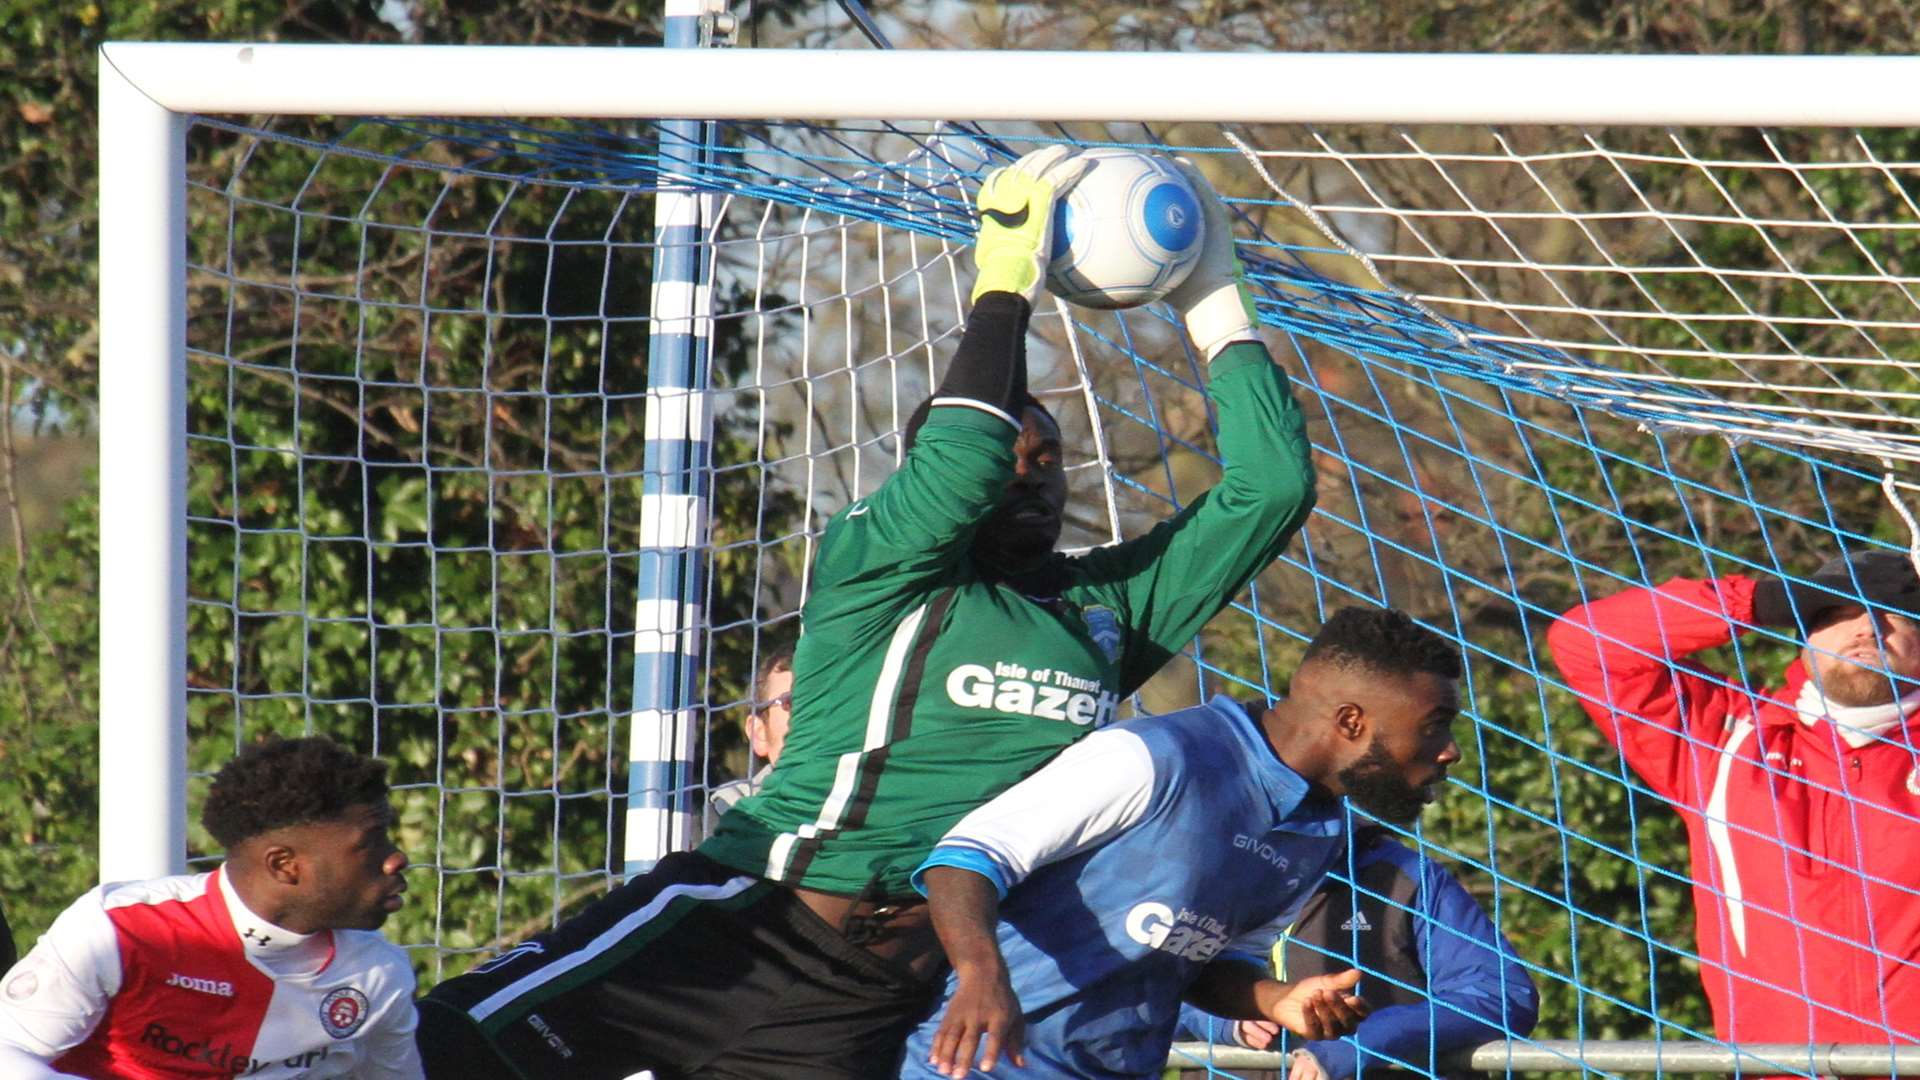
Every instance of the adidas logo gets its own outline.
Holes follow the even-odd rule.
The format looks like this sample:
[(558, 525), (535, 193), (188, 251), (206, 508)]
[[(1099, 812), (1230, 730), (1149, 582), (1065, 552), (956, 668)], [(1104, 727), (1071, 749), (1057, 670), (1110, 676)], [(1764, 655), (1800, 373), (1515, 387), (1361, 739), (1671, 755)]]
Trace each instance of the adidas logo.
[(1373, 927), (1366, 918), (1363, 912), (1356, 911), (1352, 917), (1341, 925), (1340, 929), (1347, 931), (1371, 931)]

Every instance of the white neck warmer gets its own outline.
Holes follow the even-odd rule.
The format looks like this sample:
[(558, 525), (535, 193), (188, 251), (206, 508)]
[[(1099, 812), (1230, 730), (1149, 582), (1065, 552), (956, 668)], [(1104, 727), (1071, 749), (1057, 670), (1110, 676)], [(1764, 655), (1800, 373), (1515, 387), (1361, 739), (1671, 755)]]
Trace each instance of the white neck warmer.
[(297, 934), (260, 917), (247, 906), (233, 887), (223, 865), (216, 875), (237, 934), (241, 936), (246, 955), (271, 974), (278, 976), (308, 976), (323, 970), (331, 960), (334, 952), (331, 931), (321, 931), (310, 934)]
[(1883, 733), (1901, 724), (1908, 714), (1920, 708), (1920, 689), (1894, 702), (1869, 706), (1843, 706), (1829, 702), (1813, 680), (1809, 679), (1803, 686), (1794, 705), (1801, 723), (1811, 727), (1823, 720), (1830, 720), (1845, 743), (1852, 749), (1859, 749), (1878, 741)]

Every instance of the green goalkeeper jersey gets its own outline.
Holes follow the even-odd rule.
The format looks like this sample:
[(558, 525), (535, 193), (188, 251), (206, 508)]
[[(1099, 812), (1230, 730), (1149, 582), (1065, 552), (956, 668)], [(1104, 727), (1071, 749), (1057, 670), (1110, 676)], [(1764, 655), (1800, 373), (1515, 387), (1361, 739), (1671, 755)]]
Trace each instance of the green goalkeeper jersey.
[(1056, 554), (1066, 584), (1057, 602), (1038, 601), (981, 574), (968, 553), (975, 528), (997, 506), (1013, 473), (1015, 429), (991, 413), (964, 407), (934, 408), (901, 468), (872, 495), (843, 509), (828, 524), (816, 557), (795, 656), (791, 727), (781, 757), (758, 794), (739, 802), (699, 851), (730, 867), (816, 890), (881, 897), (910, 897), (909, 874), (956, 820), (1035, 771), (1061, 749), (1114, 718), (1117, 706), (1165, 664), (1282, 549), (1311, 509), (1314, 483), (1302, 418), (1281, 371), (1257, 343), (1224, 350), (1210, 365), (1210, 392), (1217, 408), (1223, 479), (1142, 537), (1073, 557)]

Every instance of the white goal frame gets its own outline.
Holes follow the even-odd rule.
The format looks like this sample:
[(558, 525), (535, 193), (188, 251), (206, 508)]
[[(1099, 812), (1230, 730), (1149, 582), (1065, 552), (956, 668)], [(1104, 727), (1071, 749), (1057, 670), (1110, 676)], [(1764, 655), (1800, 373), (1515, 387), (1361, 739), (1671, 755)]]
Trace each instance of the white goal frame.
[(1920, 58), (982, 52), (112, 43), (99, 49), (100, 158), (101, 878), (112, 881), (181, 872), (186, 857), (186, 117), (191, 114), (245, 114), (835, 120), (1012, 120), (1294, 123), (1853, 126), (1920, 126)]

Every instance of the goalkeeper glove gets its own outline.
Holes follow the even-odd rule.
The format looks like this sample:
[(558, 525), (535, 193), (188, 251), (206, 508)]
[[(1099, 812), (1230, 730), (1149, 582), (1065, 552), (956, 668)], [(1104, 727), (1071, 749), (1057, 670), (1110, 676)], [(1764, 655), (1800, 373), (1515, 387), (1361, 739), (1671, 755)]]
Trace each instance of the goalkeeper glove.
[(1038, 298), (1050, 259), (1055, 199), (1084, 173), (1091, 163), (1077, 156), (1072, 147), (1057, 145), (1036, 150), (989, 174), (975, 198), (981, 219), (974, 253), (978, 274), (971, 298), (974, 303), (986, 292), (1003, 291), (1023, 296), (1031, 306)]
[(1189, 161), (1175, 158), (1175, 163), (1199, 196), (1205, 213), (1203, 251), (1185, 280), (1165, 298), (1181, 314), (1192, 342), (1208, 361), (1234, 342), (1260, 340), (1254, 328), (1259, 320), (1252, 297), (1246, 285), (1244, 268), (1235, 251), (1231, 216), (1201, 171)]

